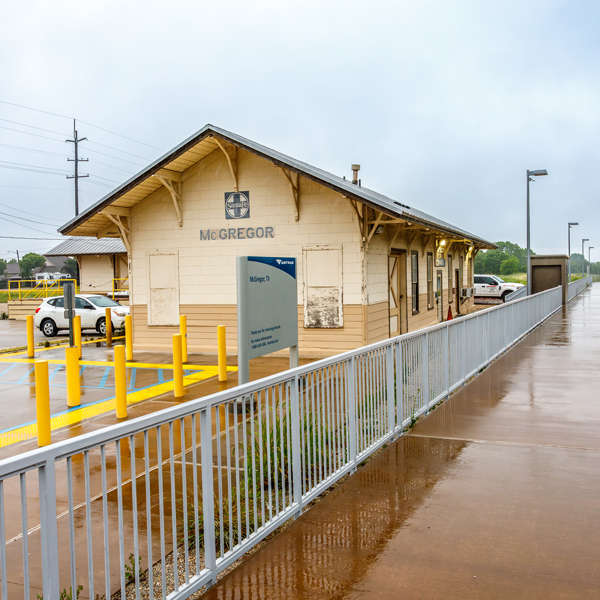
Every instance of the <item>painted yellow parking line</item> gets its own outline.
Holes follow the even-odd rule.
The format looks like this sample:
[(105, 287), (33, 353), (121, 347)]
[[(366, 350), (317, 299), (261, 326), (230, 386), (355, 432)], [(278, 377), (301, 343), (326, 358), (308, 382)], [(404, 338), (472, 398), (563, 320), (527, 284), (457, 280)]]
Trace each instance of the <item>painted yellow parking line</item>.
[[(107, 400), (69, 410), (51, 417), (51, 430), (56, 430), (63, 427), (81, 422), (87, 419), (116, 410), (116, 398)], [(37, 424), (33, 423), (0, 433), (0, 448), (21, 441), (37, 437)], [(127, 404), (132, 405), (168, 392), (173, 391), (173, 382), (171, 381), (133, 392), (127, 395)], [(194, 373), (184, 377), (184, 385), (187, 386), (212, 377), (218, 372), (216, 367), (205, 367), (202, 372)], [(169, 368), (165, 364), (159, 368)]]
[[(64, 344), (58, 344), (47, 347), (35, 347), (35, 353), (39, 352), (64, 348), (68, 347), (69, 343), (65, 342)], [(0, 356), (5, 357), (10, 357), (19, 356), (27, 353), (27, 349), (25, 349), (12, 353), (4, 354), (0, 354)], [(86, 341), (82, 341), (82, 345), (90, 344), (94, 343), (105, 342), (107, 338), (98, 338)], [(111, 338), (114, 340), (125, 339), (125, 335)]]

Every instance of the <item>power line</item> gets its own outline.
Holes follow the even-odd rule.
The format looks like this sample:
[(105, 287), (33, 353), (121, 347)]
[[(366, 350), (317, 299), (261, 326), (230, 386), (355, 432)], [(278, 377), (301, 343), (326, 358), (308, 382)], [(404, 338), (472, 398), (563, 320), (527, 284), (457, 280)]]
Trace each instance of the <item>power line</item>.
[(29, 240), (48, 240), (55, 241), (63, 238), (59, 237), (52, 238), (30, 237), (29, 237), (7, 236), (0, 235), (0, 239), (8, 239)]
[[(30, 212), (17, 209), (3, 203), (0, 203), (0, 205), (5, 207), (9, 208), (14, 211), (21, 212), (25, 214), (30, 214)], [(65, 221), (61, 220), (55, 219), (47, 219), (49, 220), (53, 220), (57, 221), (61, 223)], [(43, 189), (45, 188), (41, 188), (39, 189)], [(68, 191), (70, 190), (66, 190), (64, 191)], [(15, 217), (13, 218), (17, 218), (19, 217)], [(13, 215), (8, 215), (11, 216)]]
[(31, 128), (43, 131), (60, 135), (68, 135), (61, 132), (59, 132), (51, 130), (18, 122), (6, 119), (0, 118), (0, 121), (8, 122), (14, 124)]
[[(42, 233), (46, 235), (52, 235), (47, 232), (16, 222), (12, 221), (11, 220), (4, 217), (0, 217), (0, 220), (3, 220), (18, 226), (25, 228)], [(51, 227), (53, 226), (48, 226)]]
[(28, 135), (39, 137), (45, 139), (47, 139), (58, 142), (62, 142), (62, 140), (57, 140), (59, 139), (52, 138), (31, 132), (27, 132), (8, 127), (1, 125), (0, 124), (0, 128)]
[(36, 149), (10, 145), (6, 144), (0, 144), (0, 147), (4, 147), (9, 148), (15, 150), (24, 151), (41, 154), (56, 156), (66, 158), (68, 157), (68, 155), (59, 153), (37, 150)]
[(141, 165), (132, 161), (128, 161), (128, 160), (98, 151), (94, 149), (86, 148), (86, 152), (90, 152), (102, 155), (122, 162), (126, 162), (130, 164), (132, 164), (139, 167), (144, 165)]
[[(50, 168), (42, 166), (26, 164), (27, 163), (17, 163), (8, 161), (4, 161), (0, 160), (0, 163), (8, 165), (11, 165), (23, 167), (27, 167), (39, 169), (41, 169), (58, 170), (56, 169)], [(68, 173), (67, 171), (63, 171), (63, 172)]]
[(16, 166), (12, 166), (0, 164), (0, 168), (22, 171), (53, 175), (59, 175), (64, 176), (66, 172), (62, 172), (47, 170), (41, 170), (34, 168), (24, 168)]
[(55, 116), (72, 120), (72, 118), (70, 117), (66, 117), (66, 116), (51, 112), (33, 108), (10, 102), (6, 101), (0, 100), (0, 104), (1, 103), (21, 108)]
[(151, 160), (144, 157), (142, 157), (116, 148), (90, 140), (90, 143), (95, 144), (99, 146), (120, 152), (140, 159), (146, 161)]
[[(39, 224), (50, 227), (53, 227), (53, 225), (47, 225), (47, 223), (42, 222), (21, 217), (9, 214), (9, 213), (0, 212), (0, 215), (3, 215), (8, 216), (12, 218), (16, 218), (22, 220)], [(60, 221), (61, 223), (65, 221)]]
[(164, 149), (159, 148), (151, 145), (117, 133), (103, 128), (84, 121), (80, 120), (80, 122), (98, 129), (112, 134), (120, 137), (137, 143), (160, 151), (164, 153)]
[[(65, 188), (54, 188), (40, 187), (20, 186), (16, 186), (0, 184), (0, 187), (8, 188), (21, 189), (26, 189), (46, 191), (61, 191), (65, 192), (66, 191), (72, 191)], [(93, 192), (82, 191), (79, 193), (85, 193), (95, 195)], [(22, 212), (27, 212), (25, 211), (19, 211)], [(13, 210), (18, 210), (17, 208)]]
[[(160, 148), (155, 147), (148, 144), (109, 130), (103, 128), (85, 121), (80, 120), (80, 122), (98, 129), (129, 140), (164, 152), (164, 150)], [(72, 117), (67, 117), (63, 115), (29, 107), (18, 104), (0, 100), (0, 104), (1, 103), (21, 108), (55, 116), (72, 120)]]
[(119, 182), (109, 179), (93, 174), (92, 173), (92, 177), (113, 183), (117, 185), (120, 185), (121, 182)]
[(93, 160), (93, 166), (95, 167), (99, 165), (103, 165), (100, 168), (104, 167), (104, 170), (107, 170), (115, 172), (119, 172), (127, 174), (129, 177), (131, 174), (131, 170), (120, 169), (109, 164), (107, 164), (97, 160)]

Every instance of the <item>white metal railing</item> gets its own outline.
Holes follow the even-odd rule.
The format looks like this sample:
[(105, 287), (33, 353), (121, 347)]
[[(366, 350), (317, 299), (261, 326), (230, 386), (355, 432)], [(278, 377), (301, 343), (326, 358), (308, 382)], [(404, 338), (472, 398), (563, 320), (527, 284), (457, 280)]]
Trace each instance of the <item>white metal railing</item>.
[(589, 285), (591, 285), (593, 280), (592, 275), (578, 280), (573, 281), (568, 284), (568, 299), (569, 301), (578, 294)]
[(527, 296), (527, 286), (525, 285), (507, 295), (505, 299), (505, 302), (510, 302)]
[(42, 589), (45, 600), (59, 599), (60, 591), (72, 589), (72, 600), (83, 585), (82, 595), (91, 599), (121, 592), (121, 598), (139, 598), (142, 587), (149, 598), (183, 599), (216, 579), (217, 575), (285, 521), (300, 514), (304, 507), (378, 448), (401, 434), (410, 422), (430, 409), (561, 307), (561, 287), (319, 361), (187, 403), (0, 461), (0, 564), (2, 600), (23, 595), (30, 600), (29, 590)]

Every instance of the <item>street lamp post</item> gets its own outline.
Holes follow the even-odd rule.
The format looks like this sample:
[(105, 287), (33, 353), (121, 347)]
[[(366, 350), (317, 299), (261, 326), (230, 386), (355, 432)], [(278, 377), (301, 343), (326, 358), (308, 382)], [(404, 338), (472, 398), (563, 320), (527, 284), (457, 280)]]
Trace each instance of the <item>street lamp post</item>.
[(589, 246), (588, 249), (588, 278), (591, 274), (591, 249), (595, 248), (591, 246)]
[(571, 264), (570, 259), (571, 261), (570, 253), (571, 255), (570, 236), (570, 230), (572, 226), (576, 226), (579, 225), (578, 222), (569, 222), (568, 225), (568, 254), (569, 258), (568, 267), (568, 271), (569, 283), (571, 280)]
[(532, 170), (534, 171), (527, 170), (527, 295), (531, 295), (531, 260), (530, 237), (530, 192), (529, 185), (530, 181), (535, 181), (530, 177), (537, 176), (544, 176), (548, 175), (547, 170), (543, 169), (541, 170)]
[(584, 243), (590, 239), (586, 238), (584, 239), (582, 239), (582, 266), (581, 277), (584, 278), (585, 265), (584, 248)]

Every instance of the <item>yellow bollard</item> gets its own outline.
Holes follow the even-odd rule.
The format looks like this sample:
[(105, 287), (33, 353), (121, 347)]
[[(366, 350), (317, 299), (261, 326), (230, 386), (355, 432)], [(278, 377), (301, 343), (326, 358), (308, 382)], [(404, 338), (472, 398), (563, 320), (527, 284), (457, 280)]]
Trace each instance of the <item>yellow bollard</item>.
[(176, 333), (173, 337), (173, 367), (174, 389), (174, 395), (177, 399), (183, 397), (183, 375), (182, 352), (182, 336)]
[(187, 319), (185, 315), (180, 315), (180, 332), (182, 339), (182, 363), (188, 363), (188, 355), (187, 332)]
[(78, 346), (78, 358), (81, 359), (82, 357), (82, 347), (81, 324), (81, 315), (76, 315), (73, 319), (74, 343), (77, 348)]
[(125, 317), (125, 327), (126, 341), (125, 345), (126, 349), (126, 359), (128, 362), (133, 361), (133, 355), (132, 332), (132, 318), (130, 314)]
[(107, 347), (112, 346), (112, 310), (108, 306), (105, 310), (106, 335), (106, 343)]
[(218, 379), (221, 383), (227, 381), (227, 368), (226, 345), (226, 327), (221, 325), (217, 327), (218, 331)]
[(80, 406), (81, 402), (80, 401), (80, 379), (79, 352), (77, 347), (69, 347), (65, 348), (67, 388), (67, 404), (69, 408)]
[(48, 369), (48, 361), (39, 360), (35, 364), (36, 405), (37, 419), (38, 443), (39, 447), (45, 446), (51, 444), (51, 432), (49, 386)]
[(123, 419), (127, 417), (127, 393), (126, 370), (125, 346), (119, 345), (114, 347), (115, 376), (116, 398), (116, 415), (118, 419)]
[(33, 359), (35, 355), (34, 344), (34, 318), (31, 314), (26, 317), (27, 323), (27, 355), (29, 359)]

